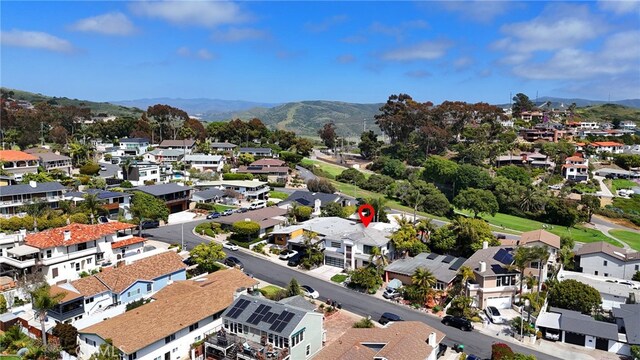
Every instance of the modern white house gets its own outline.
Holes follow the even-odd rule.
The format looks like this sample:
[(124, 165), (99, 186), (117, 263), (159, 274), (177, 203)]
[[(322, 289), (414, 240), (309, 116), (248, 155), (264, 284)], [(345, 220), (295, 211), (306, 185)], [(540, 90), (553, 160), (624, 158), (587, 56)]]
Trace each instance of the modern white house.
[(630, 280), (636, 272), (640, 271), (640, 252), (627, 250), (617, 247), (605, 242), (596, 242), (584, 244), (575, 252), (575, 260), (580, 271), (586, 274)]
[(178, 149), (183, 151), (183, 154), (191, 154), (195, 146), (196, 141), (192, 139), (185, 139), (181, 140), (163, 140), (156, 148), (163, 149)]
[(221, 180), (219, 181), (203, 181), (196, 184), (195, 186), (199, 188), (212, 188), (224, 190), (232, 190), (238, 193), (246, 200), (250, 200), (267, 199), (270, 189), (266, 182), (255, 180)]
[(255, 157), (273, 157), (273, 153), (272, 149), (268, 148), (239, 148), (239, 154), (249, 154), (254, 156)]
[(227, 269), (190, 280), (174, 282), (151, 296), (152, 301), (135, 309), (79, 330), (79, 359), (87, 359), (93, 354), (99, 351), (100, 345), (110, 339), (114, 347), (118, 349), (122, 359), (131, 360), (139, 359), (168, 360), (177, 360), (190, 357), (194, 358), (196, 349), (193, 345), (204, 340), (207, 335), (214, 333), (223, 327), (221, 315), (232, 303), (236, 297), (258, 284), (258, 282), (236, 269)]
[(58, 203), (65, 199), (66, 188), (58, 182), (35, 183), (35, 181), (31, 181), (27, 184), (3, 186), (0, 191), (0, 216), (6, 218), (24, 215), (24, 210), (22, 206), (36, 202), (41, 202), (45, 203), (50, 207), (54, 209), (58, 208)]
[(119, 150), (120, 148), (119, 156), (129, 155), (134, 156), (139, 156), (147, 152), (147, 148), (149, 147), (149, 140), (145, 138), (124, 138), (119, 140)]
[(184, 151), (180, 149), (168, 149), (156, 148), (144, 154), (143, 157), (144, 161), (157, 163), (162, 164), (170, 165), (174, 163), (179, 161), (184, 155)]
[(579, 153), (565, 159), (565, 163), (562, 167), (562, 173), (563, 177), (567, 180), (578, 181), (585, 181), (589, 180), (589, 160), (585, 158)]
[(128, 181), (134, 186), (141, 186), (150, 183), (154, 183), (156, 184), (161, 183), (161, 168), (158, 164), (142, 162), (131, 163), (128, 168), (122, 167), (118, 172), (118, 178)]
[(184, 156), (182, 160), (188, 167), (193, 168), (199, 171), (204, 172), (211, 172), (220, 173), (224, 165), (224, 157), (219, 155), (215, 155), (199, 154), (188, 154)]

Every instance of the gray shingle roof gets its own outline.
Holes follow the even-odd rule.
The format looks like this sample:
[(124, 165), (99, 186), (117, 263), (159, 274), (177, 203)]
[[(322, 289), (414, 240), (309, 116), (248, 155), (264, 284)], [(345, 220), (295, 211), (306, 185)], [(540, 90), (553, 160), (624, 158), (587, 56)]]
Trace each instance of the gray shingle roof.
[(290, 203), (295, 201), (300, 204), (305, 206), (309, 206), (313, 207), (316, 199), (319, 199), (321, 202), (321, 207), (331, 202), (336, 202), (340, 200), (340, 196), (336, 194), (330, 194), (318, 192), (316, 193), (308, 191), (297, 190), (286, 198), (281, 204), (285, 204)]
[(44, 183), (37, 183), (35, 188), (29, 184), (13, 185), (0, 187), (0, 196), (22, 195), (49, 192), (66, 190), (64, 186), (57, 182), (48, 182)]
[(187, 154), (182, 160), (186, 162), (191, 161), (216, 161), (218, 162), (222, 160), (222, 156), (218, 155), (197, 154)]
[(191, 190), (193, 188), (186, 186), (181, 186), (177, 184), (173, 183), (166, 184), (161, 184), (155, 185), (141, 186), (131, 189), (135, 191), (140, 191), (156, 196), (160, 196), (178, 192)]
[(272, 149), (268, 148), (241, 148), (238, 150), (242, 153), (246, 152), (261, 153), (271, 153), (272, 151)]
[(190, 147), (194, 146), (196, 141), (191, 139), (188, 139), (184, 140), (165, 140), (158, 146), (161, 147)]
[(600, 321), (598, 321), (587, 315), (581, 314), (580, 312), (564, 309), (551, 307), (550, 312), (561, 313), (560, 324), (560, 329), (566, 331), (598, 337), (606, 339), (618, 340), (618, 330), (617, 325)]
[(180, 149), (169, 149), (157, 148), (153, 150), (146, 153), (149, 154), (156, 156), (158, 155), (169, 156), (179, 156), (184, 155), (184, 150)]
[(229, 148), (231, 149), (237, 147), (237, 145), (232, 143), (227, 143), (217, 142), (213, 142), (215, 143), (211, 143), (210, 146), (212, 148)]
[[(244, 324), (262, 331), (273, 333), (277, 333), (282, 336), (289, 337), (308, 312), (314, 312), (293, 305), (289, 303), (277, 302), (261, 297), (245, 295), (241, 295), (226, 309), (222, 316), (228, 320)], [(279, 332), (270, 329), (273, 324), (264, 320), (270, 319), (274, 314), (278, 315), (283, 313), (285, 311), (293, 314), (293, 316), (285, 327)], [(266, 315), (264, 316), (262, 321), (255, 324), (247, 322), (261, 304), (270, 308)], [(237, 317), (233, 318), (229, 316), (237, 303), (242, 300), (249, 301), (249, 303), (246, 307)]]
[(219, 198), (224, 196), (224, 191), (219, 189), (208, 189), (210, 190), (206, 190), (195, 192), (191, 195), (194, 200), (196, 199), (207, 200), (214, 199), (217, 197)]
[(628, 343), (636, 345), (640, 345), (640, 304), (621, 304), (619, 308), (613, 308), (613, 313), (615, 317), (623, 319)]
[[(444, 255), (430, 256), (432, 254), (426, 253), (421, 253), (412, 258), (400, 259), (395, 261), (386, 267), (385, 270), (386, 271), (407, 275), (413, 275), (413, 274), (417, 268), (424, 268), (431, 271), (438, 281), (445, 283), (449, 283), (456, 277), (458, 268), (455, 267), (459, 264), (459, 260), (463, 262), (467, 260), (466, 258), (458, 258)], [(448, 262), (444, 262), (446, 258)], [(427, 257), (433, 257), (430, 259)]]
[[(514, 274), (518, 271), (508, 271), (505, 264), (502, 263), (495, 258), (496, 254), (502, 249), (504, 249), (508, 252), (512, 252), (514, 249), (510, 246), (496, 246), (494, 247), (489, 247), (486, 249), (481, 249), (475, 252), (466, 262), (467, 266), (471, 267), (475, 271), (482, 277), (499, 275), (502, 274)], [(486, 263), (486, 271), (481, 273), (479, 271), (479, 264), (482, 260)]]
[(71, 160), (71, 158), (67, 156), (57, 154), (50, 152), (43, 152), (39, 153), (33, 154), (37, 156), (44, 162), (58, 161)]
[(124, 139), (119, 139), (119, 142), (122, 143), (149, 143), (149, 139), (143, 138), (122, 138)]

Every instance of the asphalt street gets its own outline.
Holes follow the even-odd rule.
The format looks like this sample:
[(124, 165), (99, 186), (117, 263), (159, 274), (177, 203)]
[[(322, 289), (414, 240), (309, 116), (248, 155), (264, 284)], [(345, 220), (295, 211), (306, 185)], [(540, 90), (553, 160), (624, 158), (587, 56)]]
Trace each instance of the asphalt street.
[[(443, 326), (438, 319), (382, 299), (377, 298), (351, 290), (340, 285), (335, 284), (307, 275), (302, 272), (288, 268), (243, 251), (232, 252), (225, 250), (228, 254), (231, 253), (243, 262), (245, 268), (245, 272), (253, 274), (255, 277), (279, 286), (286, 286), (291, 278), (295, 277), (301, 284), (307, 284), (319, 292), (323, 301), (329, 298), (342, 304), (342, 308), (362, 316), (370, 315), (373, 320), (377, 320), (383, 312), (392, 312), (407, 320), (421, 321), (447, 334), (445, 344), (461, 343), (465, 345), (465, 353), (470, 354), (475, 354), (484, 358), (490, 358), (491, 344), (501, 339), (482, 334), (476, 331), (468, 332), (463, 332), (455, 328)], [(207, 241), (195, 235), (192, 231), (196, 225), (206, 220), (200, 220), (187, 223), (164, 226), (159, 228), (145, 230), (146, 237), (152, 239), (169, 243), (181, 243), (182, 238), (187, 249), (191, 249), (198, 244)], [(527, 354), (534, 354), (538, 360), (553, 359), (557, 358), (509, 342), (510, 347), (515, 351)]]

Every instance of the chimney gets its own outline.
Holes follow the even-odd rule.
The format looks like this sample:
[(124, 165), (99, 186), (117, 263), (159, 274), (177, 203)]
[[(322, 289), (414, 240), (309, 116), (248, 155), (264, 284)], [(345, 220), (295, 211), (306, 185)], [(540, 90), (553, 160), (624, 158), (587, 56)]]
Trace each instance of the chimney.
[(65, 241), (69, 241), (71, 238), (71, 231), (69, 230), (64, 230), (63, 234), (64, 240)]
[(487, 262), (481, 261), (479, 263), (479, 272), (482, 273), (486, 271), (486, 263)]
[(437, 339), (436, 338), (436, 334), (435, 332), (431, 332), (428, 337), (427, 342), (427, 344), (435, 348)]
[(36, 188), (37, 186), (37, 182), (32, 180), (30, 181), (29, 182), (29, 186), (33, 188)]
[(482, 249), (487, 249), (488, 247), (488, 241), (483, 241), (482, 245)]

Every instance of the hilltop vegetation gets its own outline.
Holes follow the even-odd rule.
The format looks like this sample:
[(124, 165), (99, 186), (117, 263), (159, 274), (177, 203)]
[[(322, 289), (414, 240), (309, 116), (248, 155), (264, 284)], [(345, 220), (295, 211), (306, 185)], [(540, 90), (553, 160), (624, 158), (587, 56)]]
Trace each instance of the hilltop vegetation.
[(601, 105), (588, 106), (583, 108), (577, 108), (576, 113), (582, 120), (605, 121), (611, 122), (618, 121), (634, 121), (640, 125), (640, 109), (632, 108), (615, 104), (603, 104)]
[(104, 113), (117, 116), (129, 116), (133, 115), (137, 116), (141, 115), (143, 111), (139, 109), (116, 105), (106, 102), (97, 102), (75, 99), (70, 99), (66, 97), (53, 97), (35, 93), (20, 90), (5, 88), (3, 86), (2, 91), (14, 91), (13, 99), (27, 101), (35, 105), (36, 103), (45, 102), (51, 105), (70, 106), (74, 106), (80, 108), (88, 108), (95, 114)]

